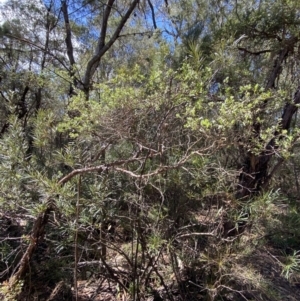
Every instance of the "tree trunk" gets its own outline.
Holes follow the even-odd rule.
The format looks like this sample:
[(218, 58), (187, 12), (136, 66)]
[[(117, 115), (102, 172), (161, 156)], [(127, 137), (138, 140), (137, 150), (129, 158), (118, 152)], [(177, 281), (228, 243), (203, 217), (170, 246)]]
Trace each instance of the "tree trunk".
[[(296, 105), (300, 103), (300, 85), (295, 94), (292, 102), (286, 103), (285, 108), (284, 106), (279, 126), (279, 130), (275, 131), (273, 137), (262, 152), (258, 155), (251, 152), (251, 151), (247, 153), (240, 176), (238, 185), (237, 198), (242, 199), (247, 199), (261, 191), (262, 189), (267, 187), (273, 173), (269, 173), (269, 166), (270, 161), (274, 155), (277, 147), (276, 144), (276, 139), (280, 139), (281, 130), (289, 130), (292, 118), (298, 109)], [(298, 41), (298, 39), (292, 37), (291, 39), (287, 40), (275, 58), (274, 64), (267, 81), (266, 88), (267, 90), (272, 89), (276, 89), (276, 83), (282, 71), (282, 66), (291, 52), (293, 51), (295, 45)], [(253, 126), (253, 134), (256, 139), (260, 139), (260, 132), (261, 126), (259, 122), (254, 121)], [(266, 101), (262, 105), (262, 110), (267, 105)]]

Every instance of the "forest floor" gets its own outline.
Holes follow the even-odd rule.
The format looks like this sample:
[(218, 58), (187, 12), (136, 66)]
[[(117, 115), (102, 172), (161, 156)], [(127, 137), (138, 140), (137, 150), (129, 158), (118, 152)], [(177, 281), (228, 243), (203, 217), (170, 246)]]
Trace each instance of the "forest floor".
[[(238, 301), (242, 300), (281, 301), (300, 301), (300, 280), (291, 274), (288, 281), (282, 274), (282, 267), (277, 257), (271, 253), (271, 250), (264, 247), (257, 250), (248, 257), (243, 257), (243, 260), (237, 260), (234, 268), (235, 278), (240, 282), (237, 286), (245, 287), (238, 294), (233, 294), (231, 299), (230, 292), (221, 298), (215, 300)], [(116, 282), (101, 277), (86, 281), (78, 281), (78, 292), (77, 299), (73, 288), (70, 295), (67, 291), (68, 289), (60, 283), (52, 293), (52, 296), (46, 299), (40, 298), (36, 299), (32, 298), (25, 300), (37, 300), (58, 301), (62, 300), (93, 301), (128, 301), (133, 300), (130, 295), (123, 290)], [(169, 295), (166, 291), (166, 288), (162, 286), (157, 286), (154, 294), (149, 291), (148, 295), (144, 295), (141, 300), (150, 301), (161, 301), (163, 300), (178, 301), (209, 300), (205, 298), (205, 292), (199, 287), (197, 288), (188, 281), (184, 281), (180, 288), (173, 283), (168, 284)], [(249, 286), (249, 291), (246, 290), (247, 286)], [(232, 289), (234, 293), (238, 292)]]
[[(298, 244), (284, 252), (281, 244), (291, 237), (293, 242), (297, 242), (291, 234), (284, 229), (280, 233), (281, 221), (292, 218), (288, 211), (283, 210), (282, 206), (272, 207), (272, 212), (276, 212), (276, 219), (269, 219), (267, 224), (263, 218), (253, 226), (248, 227), (244, 232), (233, 237), (223, 236), (209, 237), (202, 242), (206, 246), (196, 248), (193, 255), (198, 265), (192, 265), (193, 275), (189, 273), (189, 268), (185, 267), (175, 276), (174, 267), (167, 249), (162, 249), (150, 269), (148, 280), (144, 280), (150, 287), (141, 287), (139, 301), (209, 301), (213, 300), (232, 301), (300, 301), (299, 255), (293, 256), (292, 249), (298, 249)], [(33, 272), (32, 278), (22, 294), (19, 301), (123, 301), (133, 300), (130, 282), (133, 268), (120, 254), (128, 252), (130, 244), (121, 241), (112, 243), (113, 248), (107, 250), (107, 267), (94, 266), (92, 270), (98, 271), (91, 275), (78, 274), (77, 291), (69, 286), (72, 281), (51, 282), (46, 283), (55, 269), (48, 269), (48, 274), (42, 271), (38, 278)], [(209, 209), (193, 210), (193, 220), (208, 228), (218, 228), (226, 223), (226, 215), (220, 215), (220, 210), (218, 205), (214, 210)], [(47, 260), (37, 263), (33, 262), (31, 269), (38, 275), (40, 270), (48, 264)], [(182, 235), (178, 247), (188, 245), (190, 237)], [(215, 276), (215, 280), (209, 286), (204, 273)], [(205, 258), (200, 256), (206, 252)], [(215, 270), (217, 275), (213, 275)]]

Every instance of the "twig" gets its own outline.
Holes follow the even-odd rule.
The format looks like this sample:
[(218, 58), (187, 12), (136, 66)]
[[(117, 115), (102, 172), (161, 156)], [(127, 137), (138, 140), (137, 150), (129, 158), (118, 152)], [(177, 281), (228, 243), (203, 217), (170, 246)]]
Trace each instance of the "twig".
[(198, 236), (216, 236), (216, 234), (212, 232), (194, 232), (192, 233), (188, 233), (179, 235), (174, 238), (177, 238), (187, 237)]
[(258, 55), (271, 52), (271, 50), (269, 49), (257, 51), (251, 51), (243, 47), (238, 47), (238, 50), (240, 50), (253, 55)]
[(74, 243), (74, 260), (75, 258), (74, 267), (74, 284), (75, 296), (75, 300), (78, 301), (78, 292), (77, 281), (78, 277), (77, 272), (79, 258), (78, 253), (78, 233), (79, 213), (80, 199), (81, 179), (81, 175), (79, 174), (78, 182), (77, 187), (77, 193), (76, 212), (75, 228)]

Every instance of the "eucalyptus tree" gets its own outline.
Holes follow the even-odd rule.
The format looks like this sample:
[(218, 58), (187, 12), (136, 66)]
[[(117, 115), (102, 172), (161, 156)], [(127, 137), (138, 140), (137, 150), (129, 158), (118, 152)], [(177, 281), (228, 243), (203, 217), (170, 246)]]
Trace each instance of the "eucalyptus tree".
[[(298, 77), (297, 76), (299, 63), (296, 53), (299, 45), (299, 23), (298, 16), (300, 7), (297, 1), (262, 1), (253, 3), (250, 7), (241, 3), (235, 5), (235, 18), (229, 21), (229, 29), (234, 32), (233, 41), (239, 60), (248, 66), (248, 73), (247, 77), (239, 75), (240, 79), (245, 78), (244, 84), (258, 87), (249, 89), (255, 92), (242, 93), (237, 99), (253, 98), (253, 104), (249, 104), (251, 112), (251, 125), (248, 129), (251, 134), (247, 138), (243, 138), (240, 145), (244, 158), (239, 184), (241, 188), (240, 196), (250, 195), (267, 187), (271, 178), (282, 163), (297, 140), (298, 134), (297, 128), (291, 129), (293, 119), (297, 110), (297, 105), (300, 100)], [(257, 93), (257, 89), (261, 89), (261, 93)], [(238, 68), (234, 73), (239, 74)], [(251, 93), (258, 94), (253, 97)], [(243, 127), (239, 120), (239, 126)]]
[[(200, 66), (209, 64), (214, 73), (211, 88), (208, 92), (206, 100), (200, 99), (201, 106), (206, 105), (205, 116), (209, 122), (207, 126), (210, 132), (217, 131), (227, 140), (229, 136), (233, 135), (228, 146), (232, 151), (226, 155), (232, 155), (234, 168), (241, 169), (240, 177), (237, 186), (237, 197), (241, 198), (250, 196), (268, 187), (269, 182), (297, 141), (297, 128), (291, 129), (299, 101), (298, 80), (298, 60), (297, 56), (299, 24), (298, 16), (299, 12), (299, 5), (297, 1), (254, 1), (250, 2), (220, 1), (211, 2), (209, 7), (215, 7), (220, 13), (214, 17), (214, 12), (205, 19), (206, 24), (200, 22), (200, 27), (191, 26), (191, 31), (185, 36), (189, 50), (184, 52), (188, 59), (201, 62)], [(208, 46), (205, 39), (209, 40)]]

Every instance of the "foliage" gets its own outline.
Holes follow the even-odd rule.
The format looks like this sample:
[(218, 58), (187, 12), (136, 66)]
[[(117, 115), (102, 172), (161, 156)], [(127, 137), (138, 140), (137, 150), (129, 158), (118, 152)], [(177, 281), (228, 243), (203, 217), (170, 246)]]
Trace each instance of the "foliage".
[[(299, 293), (292, 285), (299, 277), (299, 157), (299, 122), (297, 115), (300, 99), (297, 76), (299, 67), (299, 5), (297, 1), (113, 1), (51, 1), (44, 4), (22, 3), (23, 13), (10, 2), (5, 9), (14, 11), (16, 18), (2, 24), (0, 34), (3, 46), (0, 67), (0, 266), (1, 294), (7, 299), (42, 298), (50, 300), (61, 283), (74, 287), (74, 298), (79, 298), (81, 282), (99, 281), (99, 287), (113, 283), (115, 299), (145, 300), (151, 296), (157, 300), (278, 300), (285, 299), (284, 288), (290, 288), (291, 298)], [(29, 15), (33, 20), (32, 26), (26, 29), (23, 25)]]

